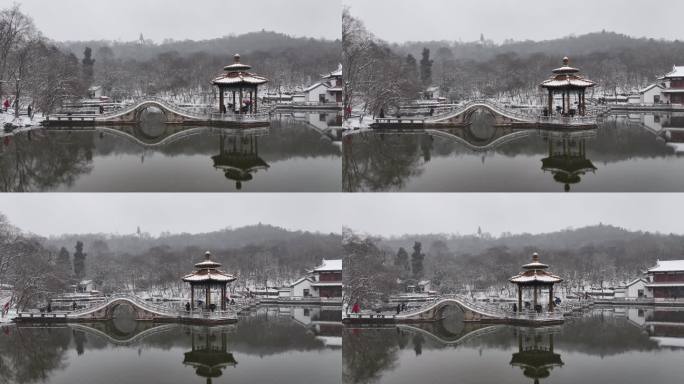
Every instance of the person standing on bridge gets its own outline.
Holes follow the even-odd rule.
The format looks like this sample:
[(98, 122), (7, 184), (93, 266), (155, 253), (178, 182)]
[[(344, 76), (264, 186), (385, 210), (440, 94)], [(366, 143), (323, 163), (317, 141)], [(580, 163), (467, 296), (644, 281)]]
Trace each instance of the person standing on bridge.
[(186, 302), (185, 306), (186, 312), (190, 312), (190, 310), (191, 306), (189, 302)]
[(72, 309), (74, 312), (77, 308), (77, 303), (74, 301), (73, 301), (72, 305)]
[(104, 114), (104, 107), (105, 106), (101, 105), (99, 107), (99, 114)]
[(400, 313), (402, 309), (402, 307), (401, 303), (398, 303), (396, 309), (396, 313), (399, 314), (400, 314)]

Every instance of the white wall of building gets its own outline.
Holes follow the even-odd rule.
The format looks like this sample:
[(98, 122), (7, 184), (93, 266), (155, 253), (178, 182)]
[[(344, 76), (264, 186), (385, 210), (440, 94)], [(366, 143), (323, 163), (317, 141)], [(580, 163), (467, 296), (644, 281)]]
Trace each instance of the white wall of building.
[(306, 93), (306, 101), (309, 103), (318, 103), (322, 100), (320, 98), (322, 94), (326, 101), (326, 102), (335, 101), (330, 99), (329, 101), (330, 97), (327, 92), (328, 87), (321, 83), (318, 84), (318, 85), (310, 89)]
[(644, 104), (655, 104), (656, 102), (656, 95), (659, 100), (659, 102), (663, 102), (663, 97), (661, 95), (662, 90), (660, 87), (656, 86), (641, 93), (641, 103)]
[(292, 291), (291, 292), (291, 297), (305, 297), (305, 290), (308, 290), (310, 296), (316, 295), (315, 291), (311, 285), (311, 281), (307, 279), (303, 279), (298, 282), (295, 285), (291, 286)]

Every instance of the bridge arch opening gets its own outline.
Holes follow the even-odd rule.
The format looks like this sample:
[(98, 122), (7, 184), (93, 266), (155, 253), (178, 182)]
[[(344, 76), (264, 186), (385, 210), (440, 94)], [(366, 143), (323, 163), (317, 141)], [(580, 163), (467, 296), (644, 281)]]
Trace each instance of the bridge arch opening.
[(467, 130), (471, 139), (476, 143), (484, 143), (492, 141), (495, 137), (497, 132), (496, 123), (496, 116), (494, 112), (487, 108), (483, 107), (479, 107), (470, 111), (466, 117), (466, 121), (468, 122), (468, 126)]
[(135, 118), (144, 132), (151, 138), (156, 138), (164, 134), (168, 120), (167, 111), (159, 105), (152, 103), (140, 105), (135, 114)]

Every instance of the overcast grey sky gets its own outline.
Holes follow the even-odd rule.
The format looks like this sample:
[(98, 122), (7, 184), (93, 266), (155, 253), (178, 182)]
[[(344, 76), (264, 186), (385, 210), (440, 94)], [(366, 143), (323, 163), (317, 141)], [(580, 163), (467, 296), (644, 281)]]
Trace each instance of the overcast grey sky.
[(503, 232), (519, 233), (523, 232), (538, 233), (602, 223), (615, 225), (635, 230), (659, 231), (665, 233), (684, 233), (680, 218), (684, 216), (684, 194), (392, 194), (90, 194), (0, 194), (0, 209), (15, 226), (41, 235), (104, 232), (125, 234), (135, 232), (137, 227), (156, 235), (163, 231), (198, 233), (262, 222), (287, 228), (325, 232), (340, 232), (343, 225), (365, 233), (388, 236), (409, 233), (450, 233), (473, 234), (480, 225), (483, 230), (497, 235)]
[(160, 42), (168, 37), (178, 40), (191, 39), (195, 40), (215, 38), (230, 34), (237, 34), (264, 29), (299, 36), (334, 39), (341, 38), (341, 0), (254, 0), (239, 2), (219, 0), (118, 0), (114, 1), (92, 0), (0, 0), (0, 9), (17, 2), (22, 10), (33, 18), (38, 28), (49, 38), (61, 41), (101, 39), (130, 41), (138, 39), (141, 32), (147, 38)]
[(603, 29), (640, 37), (644, 36), (657, 38), (680, 39), (684, 36), (684, 23), (680, 20), (684, 10), (684, 0), (576, 0), (566, 1), (530, 0), (342, 0), (344, 5), (350, 6), (352, 15), (362, 19), (370, 30), (382, 39), (393, 42), (439, 40), (452, 40), (473, 41), (479, 39), (481, 33), (496, 42), (501, 42), (507, 38), (541, 40), (599, 31)]

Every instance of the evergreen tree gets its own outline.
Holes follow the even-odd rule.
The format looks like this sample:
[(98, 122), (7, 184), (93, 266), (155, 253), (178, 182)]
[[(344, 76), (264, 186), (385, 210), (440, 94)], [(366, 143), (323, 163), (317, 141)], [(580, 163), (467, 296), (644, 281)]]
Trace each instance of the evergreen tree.
[(82, 279), (85, 275), (85, 259), (87, 254), (83, 253), (83, 242), (79, 241), (78, 240), (75, 248), (76, 250), (73, 256), (74, 272), (77, 278)]
[(422, 83), (426, 87), (432, 84), (432, 70), (433, 60), (430, 59), (430, 51), (428, 48), (424, 48), (422, 54), (422, 58), (420, 62), (420, 75)]
[(413, 55), (409, 54), (406, 56), (405, 67), (406, 76), (417, 76), (418, 72), (418, 65), (417, 61)]
[(406, 250), (402, 247), (400, 247), (397, 253), (395, 261), (395, 265), (399, 267), (404, 271), (410, 271), (409, 256)]
[(67, 271), (68, 270), (71, 263), (70, 262), (70, 255), (68, 251), (65, 247), (62, 247), (59, 252), (57, 260), (57, 264), (61, 267), (66, 266)]
[(420, 279), (423, 275), (424, 270), (423, 269), (423, 263), (425, 255), (421, 252), (422, 244), (416, 241), (413, 247), (414, 252), (411, 256), (411, 261), (413, 276), (416, 279)]
[(88, 86), (92, 85), (94, 74), (94, 69), (95, 59), (92, 58), (92, 50), (90, 47), (86, 47), (84, 51), (84, 58), (82, 59), (83, 73), (83, 77), (84, 83)]

